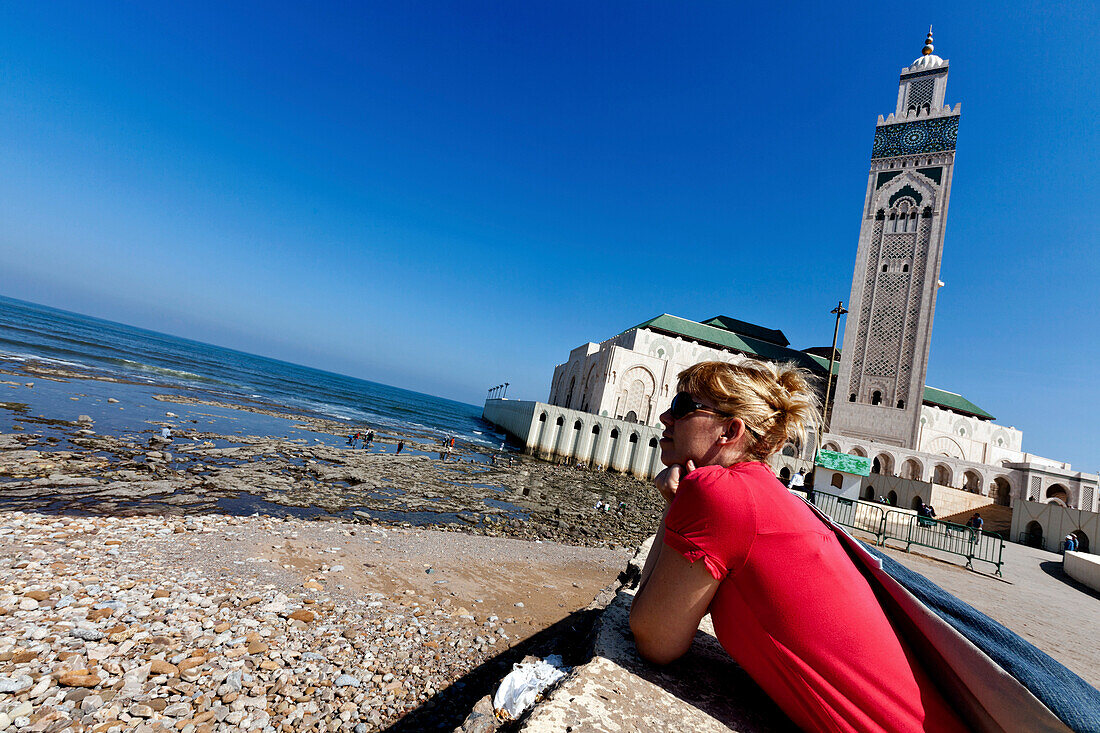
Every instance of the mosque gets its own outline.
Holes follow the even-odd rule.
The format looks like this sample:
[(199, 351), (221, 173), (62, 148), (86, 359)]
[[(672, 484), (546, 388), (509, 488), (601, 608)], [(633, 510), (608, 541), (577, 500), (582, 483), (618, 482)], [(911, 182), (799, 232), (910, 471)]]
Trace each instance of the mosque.
[(554, 372), (547, 403), (487, 399), (484, 416), (520, 439), (536, 454), (561, 457), (649, 478), (659, 471), (660, 416), (676, 391), (676, 374), (691, 364), (710, 359), (735, 363), (750, 359), (793, 362), (820, 376), (831, 397), (826, 431), (808, 446), (786, 446), (787, 471), (799, 461), (812, 461), (818, 448), (867, 457), (880, 488), (905, 482), (965, 491), (1006, 508), (1018, 501), (1049, 503), (1096, 513), (1098, 476), (1073, 470), (1071, 464), (1026, 453), (1021, 431), (997, 423), (992, 415), (959, 394), (925, 384), (949, 202), (961, 105), (945, 105), (949, 62), (935, 55), (930, 31), (920, 57), (901, 71), (895, 110), (876, 124), (849, 302), (850, 312), (838, 361), (831, 347), (795, 350), (781, 331), (721, 315), (699, 321), (663, 313), (605, 340), (580, 344)]

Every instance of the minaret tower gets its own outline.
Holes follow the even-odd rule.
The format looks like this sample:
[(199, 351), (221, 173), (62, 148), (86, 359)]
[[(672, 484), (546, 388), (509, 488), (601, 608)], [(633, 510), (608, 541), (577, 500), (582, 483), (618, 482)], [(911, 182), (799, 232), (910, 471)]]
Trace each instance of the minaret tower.
[(919, 435), (919, 423), (932, 329), (961, 106), (949, 107), (944, 104), (949, 62), (933, 54), (931, 27), (920, 57), (901, 72), (896, 110), (885, 119), (879, 115), (874, 140), (850, 300), (850, 316), (846, 327), (829, 432), (915, 449)]

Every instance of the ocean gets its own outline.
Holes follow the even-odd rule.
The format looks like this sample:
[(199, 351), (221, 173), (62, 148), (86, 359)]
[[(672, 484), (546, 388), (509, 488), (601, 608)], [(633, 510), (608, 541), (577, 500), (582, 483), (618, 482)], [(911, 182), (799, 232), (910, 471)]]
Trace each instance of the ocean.
[[(166, 390), (232, 404), (261, 402), (348, 423), (349, 428), (369, 427), (377, 431), (419, 435), (430, 441), (454, 437), (475, 447), (496, 448), (504, 437), (481, 418), (481, 407), (347, 376), (0, 296), (0, 364), (31, 360), (60, 368), (147, 386), (146, 394)], [(280, 425), (253, 417), (248, 425), (263, 432), (285, 432)], [(49, 408), (35, 403), (34, 410)]]

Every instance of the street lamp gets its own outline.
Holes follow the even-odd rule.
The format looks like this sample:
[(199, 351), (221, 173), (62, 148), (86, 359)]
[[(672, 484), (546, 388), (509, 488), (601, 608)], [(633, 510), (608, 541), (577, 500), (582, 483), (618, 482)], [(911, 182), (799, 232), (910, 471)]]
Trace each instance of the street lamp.
[(823, 432), (827, 432), (829, 427), (830, 401), (830, 397), (832, 390), (832, 374), (836, 351), (836, 345), (839, 327), (839, 322), (842, 315), (848, 313), (848, 310), (844, 308), (842, 301), (839, 301), (837, 307), (829, 312), (836, 316), (832, 346), (830, 352), (829, 367), (827, 377), (827, 386), (825, 400), (823, 422)]

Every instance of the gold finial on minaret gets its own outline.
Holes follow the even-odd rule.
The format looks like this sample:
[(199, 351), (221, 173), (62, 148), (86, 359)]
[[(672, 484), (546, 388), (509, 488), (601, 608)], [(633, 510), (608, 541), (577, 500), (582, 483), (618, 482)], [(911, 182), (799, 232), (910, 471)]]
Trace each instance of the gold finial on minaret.
[(934, 50), (933, 41), (932, 27), (930, 24), (928, 35), (927, 35), (924, 47), (922, 49), (922, 56), (932, 54)]

